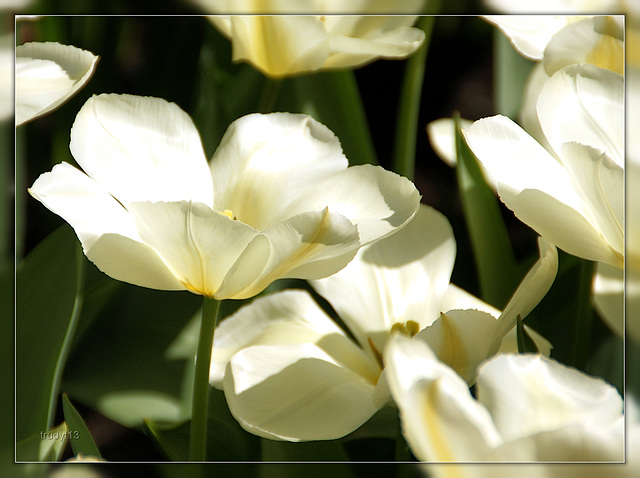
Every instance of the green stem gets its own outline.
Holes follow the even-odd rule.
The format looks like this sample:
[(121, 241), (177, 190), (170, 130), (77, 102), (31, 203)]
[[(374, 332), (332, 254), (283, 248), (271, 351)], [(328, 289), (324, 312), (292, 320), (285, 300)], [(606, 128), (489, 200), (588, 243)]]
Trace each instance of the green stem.
[(577, 300), (577, 306), (575, 324), (575, 332), (573, 348), (573, 365), (584, 371), (589, 357), (592, 336), (593, 320), (592, 293), (592, 288), (595, 263), (591, 261), (583, 260), (581, 266), (578, 285)]
[(204, 297), (202, 317), (195, 361), (195, 367), (192, 404), (192, 412), (190, 436), (190, 461), (204, 461), (206, 456), (206, 441), (210, 367), (212, 348), (220, 301), (208, 297)]
[(396, 139), (392, 167), (394, 171), (410, 179), (414, 178), (416, 144), (422, 88), (427, 55), (435, 18), (431, 16), (425, 16), (420, 19), (417, 26), (425, 32), (425, 38), (424, 42), (414, 55), (407, 61), (405, 74), (402, 87), (396, 132)]
[(85, 264), (85, 260), (81, 245), (77, 242), (76, 247), (76, 286), (74, 302), (69, 323), (66, 330), (58, 357), (55, 365), (52, 386), (50, 392), (47, 419), (47, 430), (53, 429), (56, 412), (58, 397), (61, 385), (63, 373), (80, 317), (84, 301)]
[(282, 81), (280, 79), (276, 79), (268, 77), (265, 77), (265, 83), (264, 81), (262, 92), (259, 101), (257, 111), (264, 114), (272, 112), (274, 107), (280, 85)]

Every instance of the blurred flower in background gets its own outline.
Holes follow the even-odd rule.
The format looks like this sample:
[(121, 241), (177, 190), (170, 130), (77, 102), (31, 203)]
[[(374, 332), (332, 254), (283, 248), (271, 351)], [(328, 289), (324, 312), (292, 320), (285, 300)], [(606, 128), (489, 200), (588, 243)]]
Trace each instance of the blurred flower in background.
[(404, 0), (400, 2), (393, 0), (353, 0), (349, 2), (337, 0), (209, 0), (185, 0), (196, 5), (206, 14), (315, 14), (319, 15), (328, 14), (356, 15), (391, 14), (423, 14), (425, 7), (434, 0)]

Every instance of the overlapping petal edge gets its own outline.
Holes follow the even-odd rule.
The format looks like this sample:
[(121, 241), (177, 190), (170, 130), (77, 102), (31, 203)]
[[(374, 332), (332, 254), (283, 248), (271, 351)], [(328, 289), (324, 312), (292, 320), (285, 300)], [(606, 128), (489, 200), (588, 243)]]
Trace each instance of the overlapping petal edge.
[(335, 272), (346, 265), (362, 245), (393, 233), (415, 215), (421, 197), (411, 181), (371, 164), (349, 168), (336, 137), (327, 128), (307, 116), (283, 113), (249, 115), (234, 122), (208, 165), (198, 133), (190, 117), (176, 105), (157, 98), (122, 95), (101, 95), (90, 98), (79, 112), (71, 132), (71, 152), (83, 171), (63, 162), (39, 178), (29, 190), (33, 196), (72, 225), (88, 258), (102, 271), (119, 280), (154, 289), (190, 291), (219, 299), (252, 297), (279, 277), (320, 278)]

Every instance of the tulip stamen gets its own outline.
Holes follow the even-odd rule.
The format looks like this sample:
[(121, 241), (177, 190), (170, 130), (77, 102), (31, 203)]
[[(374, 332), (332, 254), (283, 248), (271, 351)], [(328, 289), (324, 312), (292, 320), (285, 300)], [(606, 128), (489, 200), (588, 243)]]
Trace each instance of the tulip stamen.
[(419, 332), (420, 328), (419, 324), (413, 320), (409, 320), (404, 323), (399, 322), (394, 324), (391, 328), (391, 333), (401, 333), (410, 337), (414, 336)]
[(232, 211), (228, 209), (226, 209), (219, 213), (221, 214), (228, 217), (232, 220), (236, 221), (238, 216), (234, 215)]

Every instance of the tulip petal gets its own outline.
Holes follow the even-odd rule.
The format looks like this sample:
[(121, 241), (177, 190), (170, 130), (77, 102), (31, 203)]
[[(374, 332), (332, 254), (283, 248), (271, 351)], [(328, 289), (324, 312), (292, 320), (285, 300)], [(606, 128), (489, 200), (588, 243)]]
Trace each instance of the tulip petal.
[[(455, 123), (453, 118), (442, 118), (428, 123), (427, 128), (430, 143), (433, 149), (440, 158), (451, 167), (456, 167), (457, 163), (457, 156), (455, 140)], [(468, 128), (472, 123), (472, 121), (465, 119), (460, 119), (460, 124), (462, 128)]]
[(621, 417), (623, 401), (616, 389), (599, 379), (593, 378), (540, 355), (519, 354), (515, 355), (499, 355), (484, 363), (479, 370), (477, 382), (477, 399), (488, 408), (502, 436), (508, 441), (573, 424), (586, 423), (601, 427), (610, 427)]
[(72, 127), (70, 149), (75, 159), (87, 174), (98, 182), (125, 206), (131, 202), (192, 200), (211, 206), (213, 198), (212, 186), (208, 166), (198, 132), (189, 116), (176, 105), (158, 98), (123, 95), (100, 95), (90, 98), (80, 110)]
[(540, 258), (531, 268), (521, 282), (505, 307), (498, 321), (498, 326), (495, 333), (496, 347), (500, 344), (504, 335), (516, 325), (518, 316), (523, 320), (535, 308), (548, 292), (556, 277), (558, 266), (558, 257), (556, 247), (543, 237), (538, 237), (538, 246)]
[(434, 209), (422, 204), (415, 218), (398, 232), (361, 250), (345, 269), (327, 278), (310, 282), (316, 291), (327, 299), (363, 347), (368, 347), (369, 339), (380, 352), (394, 323), (404, 323), (410, 320), (418, 323), (420, 329), (429, 325), (439, 316), (441, 304), (448, 286), (455, 259), (456, 247), (451, 228), (446, 218)]
[[(129, 205), (130, 212), (134, 216), (137, 229), (141, 239), (155, 249), (185, 288), (195, 293), (218, 298), (216, 294), (225, 276), (246, 247), (259, 234), (253, 228), (212, 210), (203, 204), (182, 201), (169, 203), (133, 203)], [(261, 270), (267, 255), (262, 254), (262, 263), (258, 261), (254, 264), (254, 269)]]
[(563, 250), (583, 258), (616, 264), (619, 259), (590, 221), (591, 216), (578, 194), (573, 190), (573, 180), (565, 168), (518, 126), (506, 117), (497, 116), (477, 121), (463, 132), (468, 143), (474, 153), (497, 181), (500, 198), (515, 214), (518, 218)]
[(211, 175), (213, 179), (215, 196), (214, 203), (217, 210), (230, 210), (240, 220), (260, 230), (272, 223), (287, 219), (291, 216), (305, 211), (323, 209), (327, 204), (311, 208), (299, 208), (299, 199), (309, 194), (308, 190), (315, 182), (331, 176), (347, 168), (348, 162), (343, 153), (338, 139), (328, 128), (306, 115), (283, 113), (265, 115), (254, 114), (245, 116), (233, 122), (227, 130), (211, 161)]
[(20, 125), (37, 117), (50, 112), (60, 106), (80, 90), (93, 74), (98, 58), (90, 52), (71, 46), (51, 42), (41, 43), (33, 42), (17, 46), (15, 51), (16, 57), (16, 125)]
[[(372, 399), (374, 384), (343, 366), (320, 348), (313, 344), (304, 343), (280, 346), (255, 346), (243, 349), (231, 358), (224, 379), (225, 394), (230, 411), (243, 427), (252, 433), (267, 438), (294, 441), (337, 439), (353, 431), (369, 419), (377, 410)], [(343, 344), (350, 340), (343, 334)]]
[[(247, 61), (265, 74), (274, 77), (282, 77), (293, 72), (297, 73), (314, 71), (322, 67), (329, 53), (329, 38), (323, 27), (313, 16), (288, 16), (231, 16), (230, 34), (233, 39), (233, 61)], [(304, 39), (304, 41), (295, 41), (295, 39)]]
[(41, 175), (29, 190), (31, 194), (53, 212), (59, 215), (73, 227), (81, 242), (86, 255), (103, 272), (116, 279), (141, 286), (164, 290), (180, 290), (184, 288), (153, 249), (141, 241), (136, 230), (133, 218), (102, 186), (74, 167), (66, 163), (61, 163), (53, 167), (51, 172)]
[[(604, 263), (597, 263), (595, 276), (593, 285), (594, 303), (599, 314), (611, 329), (615, 333), (620, 337), (624, 337), (625, 328), (624, 323), (625, 291), (625, 283), (624, 270)], [(634, 292), (637, 295), (632, 278), (633, 274), (629, 271), (626, 278), (627, 282), (627, 308)], [(628, 323), (629, 336), (634, 337), (631, 333), (631, 320)]]
[(385, 353), (386, 377), (393, 396), (400, 410), (403, 434), (416, 457), (423, 461), (471, 461), (480, 459), (487, 454), (490, 449), (500, 444), (501, 439), (487, 410), (471, 396), (467, 384), (452, 370), (437, 359), (426, 343), (416, 338), (410, 339), (397, 334), (389, 340)]
[(624, 155), (623, 147), (624, 131), (624, 79), (622, 75), (588, 64), (579, 64), (566, 67), (557, 72), (546, 82), (539, 95), (537, 106), (538, 115), (545, 135), (555, 152), (559, 155), (563, 144), (569, 142), (575, 142), (594, 147), (603, 151), (622, 167)]
[(215, 332), (210, 375), (210, 383), (214, 386), (221, 388), (226, 365), (233, 355), (246, 348), (261, 345), (282, 346), (304, 343), (315, 344), (351, 370), (375, 383), (380, 371), (375, 365), (367, 360), (361, 349), (353, 341), (343, 340), (344, 332), (326, 314), (311, 297), (308, 292), (301, 290), (284, 290), (284, 291), (258, 298), (221, 322)]

